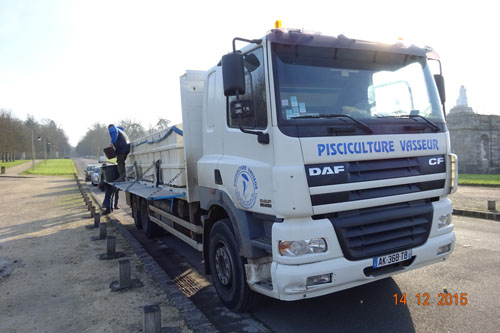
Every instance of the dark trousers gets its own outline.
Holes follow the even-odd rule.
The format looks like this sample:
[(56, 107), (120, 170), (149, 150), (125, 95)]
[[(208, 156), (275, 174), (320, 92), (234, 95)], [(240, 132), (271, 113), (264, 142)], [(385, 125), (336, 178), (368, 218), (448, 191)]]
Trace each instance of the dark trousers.
[(117, 159), (117, 165), (119, 174), (119, 178), (118, 181), (124, 181), (126, 176), (125, 161), (127, 157), (128, 153), (124, 153), (126, 154), (118, 154), (116, 155)]
[(113, 209), (113, 200), (115, 209), (118, 205), (118, 200), (119, 196), (118, 194), (119, 190), (108, 184), (105, 184), (105, 195), (103, 203), (103, 209), (110, 211), (114, 210)]
[(112, 202), (111, 204), (112, 197), (114, 190), (113, 186), (109, 185), (110, 184), (105, 184), (105, 195), (103, 203), (103, 208), (109, 211), (113, 210), (112, 209)]

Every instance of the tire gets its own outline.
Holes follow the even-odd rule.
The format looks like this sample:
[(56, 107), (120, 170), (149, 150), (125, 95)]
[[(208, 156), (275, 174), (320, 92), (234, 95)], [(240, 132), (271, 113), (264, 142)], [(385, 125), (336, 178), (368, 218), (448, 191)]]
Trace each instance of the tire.
[(140, 198), (134, 195), (133, 195), (131, 199), (131, 204), (132, 214), (136, 228), (140, 230), (141, 229), (143, 228), (142, 223), (139, 212), (140, 210)]
[(246, 282), (246, 276), (244, 266), (246, 260), (239, 256), (237, 242), (231, 228), (229, 219), (223, 219), (215, 223), (210, 233), (209, 248), (209, 262), (213, 283), (217, 293), (222, 302), (226, 307), (235, 312), (243, 312), (255, 305), (260, 295), (251, 290)]
[(160, 231), (160, 227), (158, 227), (155, 223), (150, 220), (149, 215), (148, 203), (146, 199), (138, 199), (140, 202), (140, 209), (139, 213), (142, 227), (144, 233), (146, 237), (151, 239), (159, 235)]

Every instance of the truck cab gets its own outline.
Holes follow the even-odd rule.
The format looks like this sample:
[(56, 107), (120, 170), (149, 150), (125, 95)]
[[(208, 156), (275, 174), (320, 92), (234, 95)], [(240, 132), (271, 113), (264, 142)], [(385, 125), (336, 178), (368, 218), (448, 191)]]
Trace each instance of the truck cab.
[[(429, 67), (429, 55), (434, 54), (432, 48), (400, 45), (386, 45), (352, 39), (343, 36), (331, 37), (294, 30), (274, 29), (260, 40), (254, 40), (237, 53), (243, 61), (244, 86), (237, 94), (223, 81), (240, 70), (223, 62), (206, 73), (202, 124), (203, 154), (198, 163), (201, 208), (218, 217), (225, 217), (238, 243), (238, 253), (244, 260), (246, 280), (250, 289), (283, 300), (294, 300), (318, 296), (359, 285), (446, 259), (453, 249), (455, 238), (451, 221), (452, 205), (447, 195), (457, 187), (456, 157), (450, 153), (449, 137), (440, 98), (445, 95), (441, 76), (433, 77)], [(220, 242), (211, 261), (224, 262), (230, 251), (224, 252), (226, 245)], [(219, 277), (232, 276), (228, 272), (213, 279), (218, 291), (231, 290)], [(256, 131), (269, 136), (269, 143), (260, 143)], [(229, 266), (212, 264), (213, 269), (225, 271)]]
[[(444, 81), (441, 73), (431, 74), (430, 63), (436, 56), (432, 48), (396, 43), (390, 45), (296, 30), (273, 29), (260, 39), (248, 40), (234, 38), (232, 53), (223, 56), (220, 63), (207, 71), (188, 71), (180, 78), (183, 123), (131, 143), (131, 152), (127, 162), (134, 179), (115, 185), (127, 193), (137, 227), (150, 237), (161, 227), (201, 252), (206, 273), (210, 274), (220, 299), (230, 310), (243, 311), (252, 306), (260, 294), (286, 301), (315, 297), (353, 287), (445, 260), (454, 249), (455, 237), (451, 222), (452, 206), (448, 195), (457, 189), (457, 159), (450, 151), (449, 135), (444, 118)], [(237, 51), (235, 42), (247, 44)]]

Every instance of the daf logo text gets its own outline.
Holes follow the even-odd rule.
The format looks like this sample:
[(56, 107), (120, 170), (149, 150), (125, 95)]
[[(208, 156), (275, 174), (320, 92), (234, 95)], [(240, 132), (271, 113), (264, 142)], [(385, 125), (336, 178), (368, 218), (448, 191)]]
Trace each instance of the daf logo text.
[(340, 166), (333, 166), (333, 168), (329, 166), (328, 166), (321, 168), (316, 167), (310, 168), (309, 169), (309, 176), (329, 175), (334, 174), (338, 174), (345, 171), (345, 169), (343, 165), (338, 165)]

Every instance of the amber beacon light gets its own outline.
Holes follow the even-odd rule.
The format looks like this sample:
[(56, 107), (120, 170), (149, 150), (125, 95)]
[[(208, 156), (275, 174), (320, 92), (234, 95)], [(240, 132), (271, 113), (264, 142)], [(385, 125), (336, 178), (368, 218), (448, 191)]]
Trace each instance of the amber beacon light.
[(277, 28), (277, 29), (282, 27), (282, 23), (281, 20), (276, 20), (275, 23), (275, 28)]

